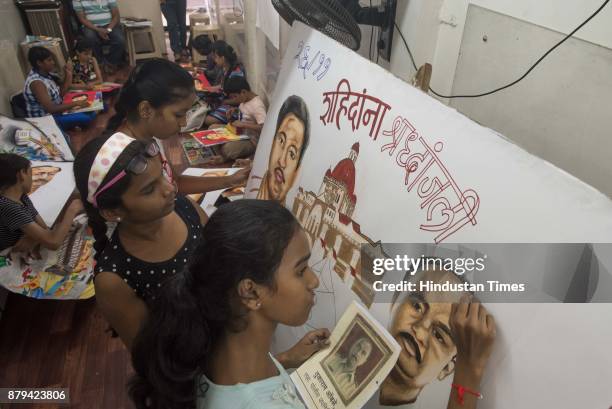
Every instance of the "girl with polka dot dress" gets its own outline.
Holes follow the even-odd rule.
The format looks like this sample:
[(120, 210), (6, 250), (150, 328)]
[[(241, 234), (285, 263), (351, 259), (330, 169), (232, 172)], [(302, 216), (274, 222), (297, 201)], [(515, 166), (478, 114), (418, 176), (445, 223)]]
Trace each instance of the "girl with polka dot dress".
[[(96, 260), (94, 283), (98, 305), (103, 314), (129, 349), (133, 340), (158, 292), (164, 286), (165, 280), (183, 271), (201, 236), (202, 225), (208, 219), (201, 208), (185, 196), (177, 193), (176, 185), (170, 182), (165, 176), (158, 146), (154, 141), (144, 142), (118, 132), (109, 137), (103, 137), (92, 140), (77, 155), (74, 166), (75, 179), (85, 207), (95, 240)], [(107, 232), (107, 225), (110, 221), (118, 224), (112, 233)]]

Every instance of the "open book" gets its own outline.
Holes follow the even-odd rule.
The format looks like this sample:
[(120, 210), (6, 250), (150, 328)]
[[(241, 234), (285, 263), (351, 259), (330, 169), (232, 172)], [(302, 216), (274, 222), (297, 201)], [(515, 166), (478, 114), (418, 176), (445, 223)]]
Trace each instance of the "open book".
[(360, 409), (373, 395), (395, 364), (399, 356), (400, 346), (380, 323), (376, 321), (364, 307), (353, 301), (341, 318), (332, 333), (330, 339), (331, 346), (315, 354), (294, 372), (291, 377), (305, 404), (310, 409)]
[(239, 135), (232, 132), (226, 125), (226, 127), (207, 130), (200, 131), (191, 133), (191, 136), (201, 144), (206, 147), (208, 147), (226, 143), (229, 142), (242, 140), (249, 139), (249, 135)]

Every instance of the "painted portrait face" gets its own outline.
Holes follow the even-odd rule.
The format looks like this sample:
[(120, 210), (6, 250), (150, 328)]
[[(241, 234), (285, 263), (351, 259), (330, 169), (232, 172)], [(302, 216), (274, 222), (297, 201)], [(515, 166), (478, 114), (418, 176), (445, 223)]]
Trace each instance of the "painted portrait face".
[(355, 368), (362, 365), (366, 362), (370, 355), (373, 349), (372, 344), (367, 338), (361, 338), (353, 344), (349, 351), (347, 358), (350, 367)]
[(32, 181), (30, 189), (30, 194), (35, 192), (39, 188), (43, 186), (52, 180), (55, 175), (61, 171), (61, 168), (53, 166), (37, 166), (32, 168)]
[(304, 140), (305, 125), (295, 114), (290, 113), (285, 116), (280, 125), (274, 138), (270, 154), (266, 179), (262, 185), (266, 192), (260, 192), (260, 196), (267, 199), (284, 202), (288, 191), (292, 186), (298, 173), (300, 157)]
[[(458, 302), (464, 293), (451, 293), (419, 292), (410, 294), (394, 307), (394, 314), (389, 332), (401, 346), (401, 350), (399, 358), (393, 369), (381, 386), (380, 403), (388, 405), (398, 405), (414, 402), (423, 388), (435, 379), (441, 380), (453, 372), (456, 353), (456, 347), (450, 333), (450, 318), (452, 303)], [(459, 279), (453, 272), (435, 271), (426, 271), (419, 274), (418, 280), (440, 283), (448, 281), (452, 283), (460, 283)]]

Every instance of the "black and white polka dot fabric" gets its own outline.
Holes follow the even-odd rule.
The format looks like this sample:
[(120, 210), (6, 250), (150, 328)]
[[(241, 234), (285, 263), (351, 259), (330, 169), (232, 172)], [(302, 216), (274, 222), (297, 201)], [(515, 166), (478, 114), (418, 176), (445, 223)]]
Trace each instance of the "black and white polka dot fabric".
[(104, 271), (116, 273), (133, 289), (138, 296), (147, 302), (154, 301), (157, 290), (163, 286), (164, 280), (182, 271), (200, 240), (202, 228), (198, 212), (190, 201), (184, 195), (177, 195), (175, 210), (188, 227), (188, 235), (186, 241), (173, 258), (163, 262), (155, 263), (147, 262), (134, 257), (125, 251), (119, 240), (117, 229), (113, 234), (109, 243), (97, 259), (95, 270), (96, 274)]

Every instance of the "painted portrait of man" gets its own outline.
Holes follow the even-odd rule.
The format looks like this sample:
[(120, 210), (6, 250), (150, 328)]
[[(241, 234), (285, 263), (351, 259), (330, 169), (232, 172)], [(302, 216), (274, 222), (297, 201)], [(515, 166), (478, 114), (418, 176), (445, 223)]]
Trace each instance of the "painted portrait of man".
[[(435, 380), (441, 381), (453, 373), (457, 350), (450, 329), (450, 317), (452, 304), (460, 301), (461, 297), (468, 293), (458, 292), (413, 292), (400, 295), (392, 305), (392, 319), (389, 330), (391, 334), (401, 346), (400, 356), (396, 364), (381, 386), (379, 400), (382, 405), (391, 406), (403, 405), (415, 402), (423, 388)], [(431, 270), (418, 272), (414, 278), (416, 282), (422, 281), (459, 283), (463, 282), (454, 272)]]
[(30, 194), (34, 193), (38, 189), (46, 184), (52, 180), (55, 175), (61, 171), (61, 168), (53, 166), (33, 166), (32, 169), (32, 186), (30, 192)]
[(310, 123), (308, 108), (302, 98), (294, 95), (286, 99), (279, 112), (275, 133), (270, 152), (268, 167), (262, 179), (257, 198), (267, 200), (275, 200), (284, 204), (287, 194), (297, 177), (309, 141)]

